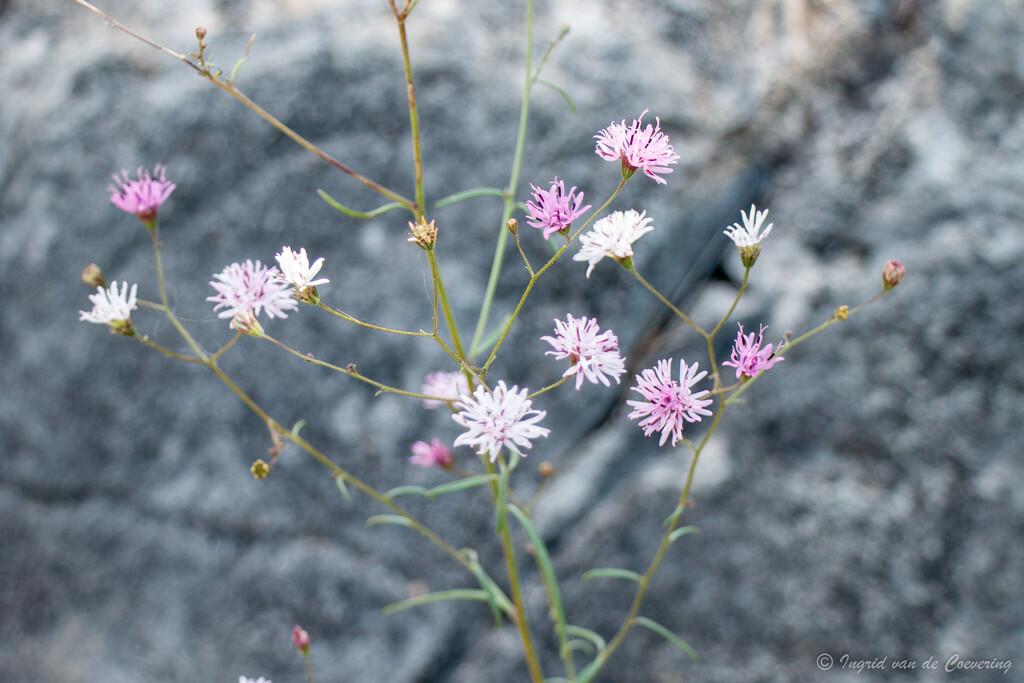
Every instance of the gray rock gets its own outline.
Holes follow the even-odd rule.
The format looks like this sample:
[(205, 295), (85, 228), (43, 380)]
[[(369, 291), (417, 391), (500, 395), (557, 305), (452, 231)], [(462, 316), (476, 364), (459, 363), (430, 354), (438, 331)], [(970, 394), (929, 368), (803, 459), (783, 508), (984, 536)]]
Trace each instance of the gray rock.
[[(635, 628), (599, 680), (814, 680), (819, 653), (833, 655), (838, 681), (895, 675), (850, 668), (858, 660), (917, 661), (914, 680), (943, 680), (946, 659), (1023, 661), (1021, 436), (1022, 336), (1024, 5), (1008, 0), (761, 2), (538, 2), (535, 31), (538, 55), (564, 22), (572, 28), (545, 68), (545, 77), (572, 93), (576, 115), (554, 91), (537, 88), (519, 194), (558, 175), (598, 205), (617, 183), (617, 170), (592, 154), (594, 131), (650, 107), (682, 157), (666, 186), (634, 178), (615, 207), (647, 209), (657, 229), (638, 243), (636, 262), (647, 277), (704, 325), (718, 319), (735, 294), (743, 269), (721, 230), (753, 202), (770, 207), (775, 226), (734, 317), (749, 329), (765, 321), (772, 341), (818, 326), (841, 304), (855, 305), (875, 294), (886, 259), (904, 261), (908, 279), (880, 302), (791, 351), (730, 409), (699, 464), (686, 522), (702, 529), (671, 546), (642, 609), (701, 652), (697, 664), (653, 633)], [(207, 349), (223, 344), (230, 332), (206, 302), (212, 272), (246, 257), (269, 262), (284, 243), (327, 257), (325, 300), (347, 312), (388, 326), (430, 327), (429, 272), (398, 211), (364, 222), (341, 215), (316, 198), (316, 188), (365, 211), (379, 198), (295, 145), (178, 62), (117, 32), (70, 0), (0, 3), (0, 338), (5, 392), (0, 393), (0, 639), (0, 679), (7, 681), (235, 681), (240, 674), (301, 681), (304, 668), (288, 637), (294, 622), (310, 631), (319, 681), (525, 681), (516, 632), (473, 603), (443, 604), (383, 617), (380, 607), (421, 591), (474, 586), (472, 578), (409, 530), (363, 526), (380, 508), (357, 493), (348, 505), (322, 467), (290, 448), (267, 481), (254, 482), (247, 468), (271, 446), (265, 427), (214, 377), (76, 320), (88, 303), (77, 273), (91, 260), (155, 300), (150, 240), (135, 220), (111, 207), (104, 190), (112, 171), (164, 161), (178, 188), (160, 214), (164, 262), (175, 308)], [(206, 25), (214, 60), (229, 69), (257, 32), (238, 84), (276, 116), (359, 172), (406, 193), (413, 183), (397, 34), (385, 2), (145, 2), (105, 5), (117, 19), (179, 52), (194, 50), (193, 28)], [(560, 572), (570, 621), (612, 637), (632, 598), (622, 582), (574, 579), (595, 565), (645, 570), (690, 463), (685, 449), (660, 448), (626, 419), (629, 379), (617, 387), (549, 392), (536, 400), (554, 431), (523, 463), (516, 492), (529, 497), (542, 458), (559, 469), (535, 515)], [(432, 201), (472, 186), (507, 184), (523, 78), (520, 3), (420, 2), (409, 25), (422, 119), (427, 192)], [(458, 435), (451, 419), (244, 339), (222, 366), (281, 423), (309, 420), (302, 434), (378, 488), (445, 481), (406, 462), (412, 440)], [(594, 316), (617, 333), (636, 371), (665, 356), (706, 363), (706, 346), (613, 263), (601, 263), (588, 281), (583, 265), (565, 259), (541, 279), (490, 376), (534, 388), (555, 381), (563, 369), (539, 341), (565, 313)], [(269, 333), (320, 358), (413, 390), (446, 359), (433, 345), (344, 325), (307, 309), (265, 324)], [(500, 222), (498, 202), (479, 198), (436, 211), (441, 266), (460, 326), (471, 330)], [(432, 501), (402, 499), (455, 547), (474, 546), (503, 582), (488, 500), (466, 493)], [(561, 671), (541, 586), (524, 554), (528, 601), (548, 676)], [(508, 251), (493, 321), (513, 308), (527, 279), (517, 253)], [(140, 312), (138, 326), (161, 343), (181, 347), (167, 322)], [(547, 251), (523, 220), (523, 242), (535, 264)], [(1001, 671), (973, 670), (964, 680), (1010, 680)], [(715, 352), (723, 359), (736, 328), (728, 322)]]

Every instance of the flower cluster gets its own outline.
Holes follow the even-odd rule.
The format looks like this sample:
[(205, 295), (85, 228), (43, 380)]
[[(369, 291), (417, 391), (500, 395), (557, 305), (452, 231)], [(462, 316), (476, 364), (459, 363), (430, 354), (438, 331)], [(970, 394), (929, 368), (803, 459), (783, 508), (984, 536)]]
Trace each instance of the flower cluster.
[(224, 309), (217, 316), (221, 318), (232, 318), (239, 312), (250, 312), (258, 316), (264, 309), (270, 318), (287, 318), (285, 311), (298, 309), (296, 302), (292, 297), (292, 291), (288, 283), (276, 267), (266, 267), (259, 261), (247, 260), (244, 264), (234, 263), (224, 268), (222, 272), (213, 276), (216, 280), (208, 283), (217, 291), (216, 295), (210, 296), (205, 300), (218, 303), (213, 310)]
[(637, 385), (630, 389), (640, 393), (644, 400), (628, 400), (627, 404), (635, 409), (627, 416), (631, 419), (644, 418), (639, 424), (646, 437), (661, 431), (660, 445), (664, 445), (670, 435), (673, 447), (681, 440), (684, 422), (696, 422), (713, 413), (705, 409), (713, 400), (702, 398), (710, 393), (706, 389), (693, 394), (691, 387), (707, 375), (706, 371), (698, 372), (698, 362), (688, 367), (684, 360), (680, 359), (680, 381), (672, 379), (672, 359), (659, 360), (655, 367), (646, 369), (635, 377)]
[(543, 236), (546, 241), (554, 232), (566, 233), (574, 220), (583, 215), (592, 205), (581, 206), (584, 198), (583, 191), (576, 195), (576, 186), (565, 192), (564, 183), (556, 178), (552, 182), (549, 190), (545, 191), (531, 184), (533, 201), (528, 201), (526, 205), (529, 213), (527, 220), (528, 224), (539, 229), (543, 229)]
[(519, 390), (517, 385), (507, 388), (504, 381), (500, 381), (491, 392), (481, 385), (477, 387), (472, 397), (464, 394), (460, 399), (462, 410), (451, 417), (467, 430), (454, 441), (455, 446), (465, 445), (475, 448), (480, 455), (487, 453), (491, 461), (495, 461), (500, 451), (505, 448), (522, 456), (521, 448), (531, 448), (531, 439), (548, 436), (550, 430), (536, 424), (547, 415), (545, 411), (532, 410), (532, 404), (528, 397), (528, 389)]
[[(741, 325), (739, 325), (739, 331), (731, 353), (731, 359), (723, 362), (722, 366), (730, 366), (736, 368), (736, 378), (750, 379), (757, 376), (760, 371), (770, 368), (776, 363), (785, 359), (781, 356), (773, 355), (773, 343), (761, 348), (763, 341), (763, 333), (766, 328), (762, 324), (755, 340), (755, 333), (752, 332), (745, 336)], [(774, 351), (775, 355), (781, 350), (782, 343)]]
[(638, 170), (642, 170), (649, 177), (661, 184), (667, 183), (659, 174), (671, 173), (670, 164), (675, 164), (680, 157), (675, 153), (667, 135), (660, 130), (660, 119), (656, 118), (656, 125), (642, 127), (642, 118), (650, 111), (646, 109), (628, 127), (623, 119), (619, 124), (612, 123), (593, 137), (597, 138), (596, 153), (603, 158), (610, 161), (621, 161), (623, 178), (629, 178)]
[(165, 202), (176, 187), (174, 183), (165, 180), (165, 167), (161, 164), (157, 164), (152, 173), (139, 168), (137, 181), (129, 179), (127, 171), (123, 169), (121, 177), (113, 175), (114, 184), (108, 188), (111, 202), (125, 212), (135, 214), (147, 228), (152, 229), (156, 226), (158, 207)]
[(610, 387), (609, 376), (619, 384), (619, 376), (625, 372), (624, 361), (619, 352), (618, 339), (610, 329), (601, 333), (596, 320), (585, 317), (578, 319), (569, 314), (565, 322), (555, 319), (556, 337), (547, 336), (540, 338), (553, 346), (554, 350), (545, 353), (558, 359), (570, 358), (570, 366), (563, 374), (563, 378), (576, 374), (576, 390), (580, 389), (585, 379), (595, 384), (599, 382)]
[(573, 260), (590, 262), (585, 276), (589, 277), (597, 263), (606, 257), (610, 257), (628, 268), (632, 268), (632, 244), (645, 234), (654, 229), (651, 225), (652, 219), (646, 217), (646, 211), (639, 213), (631, 209), (624, 212), (616, 211), (594, 223), (589, 231), (580, 236), (581, 251), (574, 255)]

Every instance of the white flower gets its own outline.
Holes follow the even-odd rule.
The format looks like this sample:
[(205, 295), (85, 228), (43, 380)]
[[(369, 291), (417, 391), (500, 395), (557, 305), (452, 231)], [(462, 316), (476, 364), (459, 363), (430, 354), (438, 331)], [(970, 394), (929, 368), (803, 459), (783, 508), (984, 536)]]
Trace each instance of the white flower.
[(257, 316), (264, 310), (270, 318), (287, 318), (286, 310), (297, 310), (297, 304), (292, 297), (292, 293), (281, 277), (276, 267), (267, 268), (258, 261), (247, 260), (244, 264), (234, 263), (224, 268), (222, 272), (213, 276), (217, 279), (209, 284), (219, 293), (205, 300), (218, 303), (213, 310), (226, 309), (217, 314), (221, 318), (232, 318), (239, 312), (250, 312)]
[(454, 441), (454, 446), (465, 445), (476, 448), (479, 454), (489, 453), (490, 461), (494, 462), (503, 447), (522, 456), (520, 448), (531, 448), (531, 439), (548, 436), (550, 430), (535, 424), (545, 417), (547, 412), (532, 410), (527, 389), (519, 390), (517, 386), (508, 389), (503, 380), (489, 393), (483, 385), (477, 387), (473, 396), (461, 395), (462, 411), (452, 416), (455, 421), (468, 429)]
[(263, 677), (255, 678), (249, 678), (245, 676), (239, 676), (239, 683), (272, 683), (272, 681)]
[(731, 238), (738, 248), (754, 247), (769, 234), (773, 226), (772, 222), (760, 233), (762, 226), (769, 210), (757, 211), (756, 206), (751, 204), (749, 216), (746, 212), (741, 211), (743, 222), (742, 227), (736, 222), (723, 233)]
[(133, 284), (129, 292), (127, 282), (122, 282), (119, 290), (116, 280), (108, 289), (97, 287), (97, 292), (88, 297), (93, 304), (92, 311), (81, 311), (79, 320), (99, 324), (110, 324), (116, 322), (130, 320), (131, 311), (137, 309), (137, 284)]
[(581, 249), (572, 259), (576, 261), (589, 261), (589, 266), (586, 274), (588, 278), (598, 262), (606, 257), (611, 257), (619, 261), (629, 259), (633, 256), (632, 243), (653, 229), (651, 225), (652, 219), (646, 217), (646, 211), (639, 213), (632, 209), (625, 212), (617, 211), (595, 222), (590, 231), (580, 236)]
[(577, 319), (570, 314), (565, 322), (555, 319), (556, 337), (545, 336), (540, 339), (553, 345), (554, 350), (546, 352), (546, 355), (553, 355), (558, 359), (570, 358), (570, 366), (563, 374), (564, 378), (576, 373), (576, 390), (580, 389), (585, 378), (595, 384), (599, 382), (610, 387), (609, 375), (619, 384), (619, 376), (625, 372), (624, 361), (619, 352), (618, 339), (610, 329), (601, 334), (596, 320), (585, 317)]
[(298, 292), (302, 293), (306, 288), (328, 283), (328, 279), (324, 278), (312, 280), (322, 267), (325, 258), (319, 258), (310, 266), (305, 249), (301, 248), (297, 254), (289, 246), (282, 246), (282, 252), (275, 256), (282, 272), (280, 277), (295, 286)]

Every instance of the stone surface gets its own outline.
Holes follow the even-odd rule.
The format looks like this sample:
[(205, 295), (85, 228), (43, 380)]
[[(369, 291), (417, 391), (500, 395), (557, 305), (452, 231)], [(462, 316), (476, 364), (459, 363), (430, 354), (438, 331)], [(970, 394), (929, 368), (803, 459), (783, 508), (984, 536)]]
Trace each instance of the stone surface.
[[(648, 278), (704, 324), (722, 315), (742, 278), (742, 267), (721, 230), (753, 202), (770, 207), (775, 226), (735, 315), (747, 328), (766, 321), (771, 339), (802, 332), (875, 294), (887, 258), (906, 263), (907, 280), (882, 301), (793, 350), (728, 412), (699, 465), (686, 521), (702, 529), (671, 546), (641, 612), (676, 632), (702, 654), (696, 664), (653, 633), (635, 629), (599, 681), (814, 680), (820, 652), (836, 657), (836, 680), (864, 679), (839, 658), (919, 662), (911, 680), (943, 680), (946, 659), (1024, 661), (1021, 422), (1024, 218), (1024, 5), (1017, 0), (759, 2), (566, 0), (538, 3), (534, 36), (539, 54), (564, 23), (572, 28), (545, 68), (545, 77), (570, 91), (577, 114), (552, 90), (537, 88), (519, 191), (558, 175), (599, 204), (616, 186), (617, 170), (591, 152), (594, 131), (650, 107), (683, 157), (665, 187), (637, 176), (615, 206), (647, 208), (657, 228), (637, 245), (637, 262)], [(363, 222), (338, 214), (315, 196), (318, 188), (361, 210), (378, 205), (377, 197), (298, 147), (180, 63), (119, 33), (70, 0), (0, 2), (0, 346), (5, 390), (0, 395), (0, 639), (0, 680), (18, 682), (235, 681), (240, 673), (286, 681), (304, 678), (288, 633), (295, 622), (310, 631), (318, 680), (433, 681), (527, 680), (513, 628), (495, 629), (485, 607), (448, 603), (383, 617), (379, 607), (421, 591), (475, 586), (467, 573), (408, 530), (363, 526), (380, 508), (358, 495), (347, 505), (322, 467), (290, 448), (268, 481), (254, 482), (247, 468), (271, 446), (265, 427), (214, 377), (75, 320), (88, 301), (78, 273), (91, 260), (156, 300), (150, 240), (137, 222), (110, 206), (104, 189), (113, 171), (164, 162), (178, 187), (162, 213), (163, 258), (175, 308), (207, 348), (216, 349), (230, 334), (205, 301), (210, 274), (239, 259), (271, 260), (284, 243), (327, 257), (325, 300), (353, 315), (405, 329), (430, 326), (429, 271), (397, 211)], [(214, 61), (231, 69), (253, 31), (258, 35), (237, 82), (255, 101), (353, 168), (405, 193), (412, 183), (405, 94), (395, 28), (385, 2), (268, 0), (174, 3), (147, 1), (104, 4), (116, 19), (181, 53), (192, 49), (195, 25), (207, 26)], [(645, 569), (690, 463), (685, 449), (661, 449), (626, 419), (627, 381), (617, 388), (553, 391), (537, 399), (555, 430), (525, 461), (517, 491), (530, 495), (537, 460), (550, 459), (559, 471), (535, 513), (560, 573), (573, 578), (595, 565)], [(522, 87), (522, 4), (437, 0), (418, 5), (409, 26), (422, 118), (427, 194), (434, 200), (470, 187), (506, 185)], [(224, 369), (282, 423), (309, 420), (302, 434), (374, 486), (441, 483), (445, 477), (406, 465), (411, 441), (458, 434), (447, 416), (309, 365), (247, 338), (223, 359)], [(636, 371), (668, 356), (707, 363), (704, 344), (611, 262), (584, 279), (585, 266), (565, 259), (540, 280), (491, 375), (534, 388), (556, 380), (563, 369), (537, 340), (563, 314), (595, 315), (618, 334)], [(412, 390), (446, 358), (429, 343), (376, 334), (306, 310), (266, 328), (293, 347)], [(441, 267), (460, 325), (472, 328), (501, 214), (495, 200), (479, 198), (436, 211)], [(466, 493), (432, 501), (402, 499), (456, 547), (477, 546), (487, 567), (501, 566), (486, 496)], [(563, 586), (570, 621), (611, 637), (631, 599), (622, 582), (568, 579)], [(527, 593), (548, 676), (560, 670), (541, 586), (530, 567)], [(511, 310), (527, 280), (515, 252), (508, 251), (494, 318)], [(140, 313), (138, 326), (161, 343), (180, 347), (168, 323)], [(526, 253), (538, 263), (547, 250), (522, 220)], [(999, 671), (973, 671), (963, 680), (1010, 680)], [(735, 323), (729, 322), (715, 354), (727, 354)]]

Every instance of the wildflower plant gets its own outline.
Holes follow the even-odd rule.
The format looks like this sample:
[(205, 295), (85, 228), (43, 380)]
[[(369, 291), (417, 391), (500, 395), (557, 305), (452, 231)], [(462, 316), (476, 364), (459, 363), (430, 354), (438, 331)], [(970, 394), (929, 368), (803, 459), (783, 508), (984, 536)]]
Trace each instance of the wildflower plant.
[[(504, 188), (472, 188), (433, 204), (426, 203), (415, 85), (406, 32), (417, 2), (387, 0), (398, 27), (408, 95), (415, 184), (408, 195), (365, 176), (321, 150), (246, 96), (230, 76), (209, 62), (205, 29), (196, 29), (197, 50), (187, 56), (157, 45), (217, 88), (229, 93), (289, 138), (387, 200), (372, 211), (355, 211), (321, 192), (325, 202), (351, 217), (370, 218), (400, 211), (394, 225), (409, 224), (408, 239), (396, 238), (392, 249), (420, 248), (425, 254), (430, 330), (390, 328), (348, 314), (330, 305), (335, 268), (331, 253), (311, 261), (305, 248), (283, 245), (268, 267), (254, 254), (244, 254), (210, 279), (212, 312), (229, 322), (225, 341), (215, 352), (206, 350), (168, 303), (157, 223), (174, 212), (161, 208), (175, 189), (162, 163), (132, 179), (123, 171), (109, 191), (116, 207), (139, 218), (151, 236), (154, 259), (154, 278), (159, 301), (137, 299), (139, 285), (113, 282), (108, 289), (99, 266), (88, 265), (82, 279), (95, 288), (92, 310), (80, 312), (80, 320), (104, 325), (175, 360), (204, 368), (219, 378), (267, 426), (272, 444), (270, 461), (258, 460), (249, 467), (256, 479), (269, 479), (282, 449), (294, 445), (326, 470), (346, 500), (382, 510), (368, 522), (404, 527), (464, 569), (477, 588), (454, 588), (417, 596), (385, 607), (386, 614), (444, 600), (485, 602), (500, 625), (508, 621), (518, 632), (526, 668), (533, 683), (550, 679), (542, 667), (537, 634), (551, 634), (562, 664), (556, 680), (593, 681), (636, 626), (651, 630), (694, 658), (697, 653), (678, 635), (641, 614), (646, 592), (669, 547), (694, 528), (683, 524), (698, 460), (729, 407), (766, 374), (803, 342), (855, 314), (900, 283), (906, 272), (901, 263), (890, 260), (883, 269), (883, 289), (857, 307), (840, 306), (820, 326), (777, 344), (764, 344), (764, 325), (756, 333), (739, 330), (729, 360), (717, 359), (715, 337), (729, 324), (772, 224), (764, 225), (768, 211), (752, 207), (724, 231), (735, 244), (745, 271), (733, 301), (717, 320), (695, 321), (643, 277), (633, 247), (656, 226), (644, 209), (611, 206), (638, 170), (661, 186), (679, 158), (658, 116), (645, 124), (646, 108), (631, 124), (613, 123), (594, 135), (596, 156), (619, 166), (598, 209), (584, 203), (584, 191), (559, 179), (531, 186), (530, 200), (521, 202), (519, 175), (532, 88), (541, 82), (528, 46), (524, 97), (510, 181)], [(572, 382), (576, 392), (625, 391), (630, 412), (623, 417), (664, 448), (684, 448), (691, 453), (689, 469), (679, 473), (679, 495), (643, 573), (616, 567), (598, 567), (578, 576), (558, 576), (531, 512), (513, 490), (521, 462), (544, 453), (547, 436), (563, 427), (547, 420), (546, 394)], [(406, 448), (408, 463), (439, 470), (448, 481), (431, 489), (411, 485), (381, 489), (355, 475), (346, 465), (275, 418), (229, 376), (217, 361), (227, 353), (243, 353), (245, 344), (265, 343), (343, 377), (404, 398), (410, 410), (448, 410), (458, 436), (417, 440)], [(577, 272), (581, 289), (597, 265), (608, 258), (637, 283), (636, 294), (653, 296), (705, 343), (706, 358), (664, 358), (631, 374), (617, 335), (588, 314), (554, 319), (554, 330), (531, 330), (532, 348), (506, 349), (509, 334), (542, 277), (554, 267)], [(360, 372), (354, 364), (339, 365), (293, 348), (272, 335), (304, 303), (369, 335), (398, 335), (412, 344), (434, 344), (447, 363), (410, 387), (390, 385)], [(436, 206), (477, 197), (500, 197), (501, 217), (492, 217), (496, 247), (488, 282), (481, 288), (478, 320), (471, 336), (455, 321), (437, 256), (447, 239), (444, 217), (431, 215)], [(414, 494), (432, 500), (440, 496), (483, 496), (491, 502), (504, 567), (484, 567), (477, 552), (452, 546), (440, 530), (427, 527), (401, 499)], [(563, 582), (626, 578), (632, 600), (615, 632), (602, 634), (574, 622), (561, 597)], [(494, 362), (504, 354), (548, 355), (562, 376), (551, 384), (531, 390), (495, 373)], [(513, 523), (525, 533), (547, 600), (551, 630), (541, 630), (524, 597), (524, 546), (517, 547)], [(491, 331), (490, 311), (499, 279), (514, 267), (529, 276), (512, 312)], [(131, 314), (141, 306), (168, 321), (188, 349), (179, 353), (137, 331)], [(291, 637), (305, 664), (309, 681), (314, 679), (309, 633), (295, 625)], [(546, 241), (557, 232), (565, 238), (554, 240), (544, 263), (532, 263), (520, 240)], [(509, 268), (504, 262), (508, 238), (514, 240), (521, 260)], [(138, 36), (84, 0), (74, 0), (134, 37)], [(527, 0), (526, 45), (532, 46), (532, 0)], [(558, 473), (545, 461), (538, 468), (544, 480)], [(188, 235), (177, 231), (170, 244), (183, 249)], [(518, 230), (517, 212), (539, 232)], [(726, 381), (725, 367), (734, 368), (735, 381)]]

